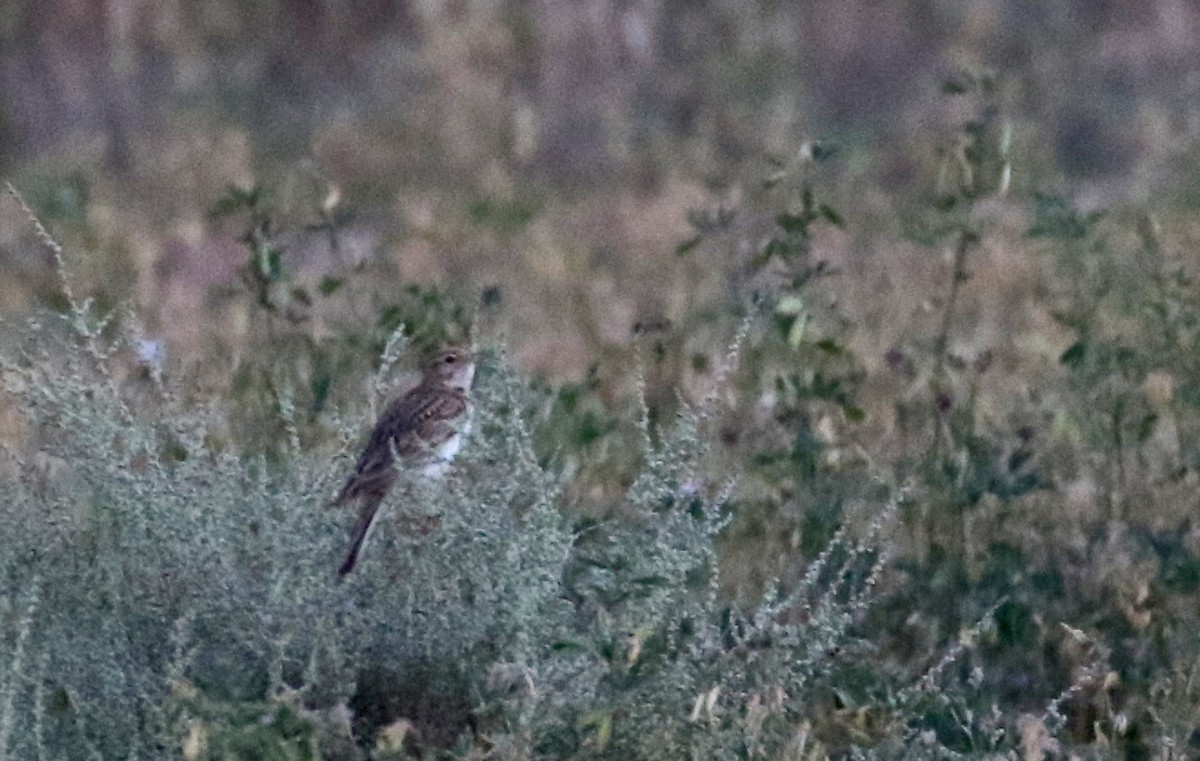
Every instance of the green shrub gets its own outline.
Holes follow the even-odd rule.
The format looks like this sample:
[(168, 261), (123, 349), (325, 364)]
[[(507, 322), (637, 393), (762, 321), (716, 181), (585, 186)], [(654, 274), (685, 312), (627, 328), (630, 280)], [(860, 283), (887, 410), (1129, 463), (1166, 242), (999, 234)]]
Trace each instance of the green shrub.
[[(660, 446), (647, 445), (645, 469), (627, 495), (636, 519), (575, 535), (557, 508), (562, 483), (538, 466), (520, 410), (525, 386), (497, 352), (484, 363), (475, 392), (481, 424), (453, 477), (440, 489), (414, 482), (390, 507), (439, 519), (429, 535), (413, 537), (383, 530), (361, 571), (339, 585), (333, 575), (348, 517), (322, 508), (347, 465), (346, 458), (295, 447), (276, 464), (217, 445), (224, 422), (214, 406), (189, 407), (174, 388), (137, 375), (118, 379), (133, 333), (99, 322), (83, 304), (70, 313), (6, 326), (20, 337), (3, 358), (4, 381), (28, 419), (38, 455), (8, 452), (9, 467), (22, 477), (4, 480), (5, 676), (2, 748), (12, 757), (156, 757), (203, 746), (215, 757), (254, 757), (269, 745), (280, 758), (318, 757), (335, 738), (328, 716), (352, 706), (360, 738), (402, 717), (416, 721), (417, 741), (487, 746), (499, 756), (566, 756), (589, 751), (650, 758), (742, 751), (788, 735), (790, 704), (807, 690), (826, 653), (841, 645), (883, 567), (875, 543), (891, 512), (877, 520), (866, 544), (832, 546), (826, 564), (814, 564), (805, 585), (747, 615), (725, 610), (717, 595), (715, 538), (729, 494), (706, 485), (702, 411), (686, 410)], [(436, 700), (462, 708), (435, 718), (403, 712)], [(771, 722), (745, 723), (750, 705), (772, 716)]]
[[(289, 390), (277, 393), (284, 457), (241, 452), (226, 410), (214, 401), (184, 402), (184, 388), (136, 358), (140, 334), (131, 315), (101, 318), (66, 289), (69, 311), (7, 324), (0, 362), (5, 387), (28, 421), (28, 447), (4, 452), (10, 477), (0, 481), (0, 758), (286, 759), (424, 757), (665, 759), (978, 756), (997, 753), (1005, 741), (997, 714), (969, 707), (987, 699), (964, 689), (951, 671), (956, 648), (915, 684), (876, 653), (860, 626), (888, 566), (900, 495), (878, 492), (878, 510), (858, 533), (843, 527), (789, 588), (771, 588), (757, 606), (732, 607), (719, 597), (717, 538), (736, 503), (733, 484), (711, 483), (710, 405), (682, 405), (673, 424), (651, 436), (648, 412), (642, 416), (641, 471), (626, 493), (627, 518), (573, 528), (561, 510), (565, 479), (540, 467), (525, 418), (530, 391), (499, 349), (486, 352), (473, 392), (479, 423), (447, 482), (435, 487), (417, 482), (396, 491), (385, 507), (406, 520), (387, 520), (358, 571), (341, 584), (334, 577), (350, 516), (323, 507), (345, 474), (362, 409), (329, 414), (327, 429), (345, 432), (340, 448), (302, 443)], [(747, 321), (716, 376), (727, 379), (751, 323)], [(403, 346), (398, 328), (384, 353), (381, 377)]]

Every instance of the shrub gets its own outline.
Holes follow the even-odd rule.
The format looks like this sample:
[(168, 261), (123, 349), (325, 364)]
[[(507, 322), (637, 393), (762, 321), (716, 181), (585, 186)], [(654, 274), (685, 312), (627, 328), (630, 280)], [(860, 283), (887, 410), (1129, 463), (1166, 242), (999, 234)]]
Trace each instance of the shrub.
[[(442, 754), (494, 758), (715, 758), (921, 757), (997, 751), (1003, 743), (996, 716), (960, 709), (973, 698), (941, 678), (956, 650), (912, 688), (874, 652), (857, 628), (885, 572), (900, 494), (893, 493), (857, 536), (842, 528), (790, 589), (771, 588), (756, 607), (730, 607), (719, 597), (716, 539), (735, 504), (733, 484), (710, 484), (709, 405), (682, 406), (673, 424), (654, 437), (644, 414), (642, 468), (626, 495), (628, 519), (573, 528), (560, 510), (565, 480), (539, 466), (525, 419), (529, 390), (498, 348), (486, 352), (473, 393), (479, 424), (445, 484), (408, 483), (384, 507), (411, 520), (387, 520), (358, 571), (341, 584), (334, 579), (349, 516), (323, 508), (344, 475), (360, 409), (330, 414), (328, 429), (342, 432), (340, 449), (300, 443), (291, 395), (284, 387), (277, 399), (286, 457), (243, 453), (229, 435), (228, 412), (212, 401), (186, 402), (182, 387), (136, 357), (140, 334), (131, 315), (101, 317), (67, 290), (68, 312), (5, 325), (11, 340), (0, 355), (5, 387), (28, 421), (28, 447), (4, 452), (11, 477), (0, 481), (0, 601), (0, 758), (355, 758)], [(385, 350), (381, 377), (401, 349), (399, 328)], [(727, 373), (751, 324), (747, 322), (726, 358)]]

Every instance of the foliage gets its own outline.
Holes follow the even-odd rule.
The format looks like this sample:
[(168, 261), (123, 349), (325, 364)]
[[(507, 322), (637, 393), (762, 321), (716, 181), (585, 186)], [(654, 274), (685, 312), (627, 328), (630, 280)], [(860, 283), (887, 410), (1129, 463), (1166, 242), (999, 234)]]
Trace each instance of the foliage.
[[(441, 488), (411, 482), (390, 507), (434, 527), (423, 535), (406, 533), (407, 519), (390, 523), (359, 572), (340, 585), (332, 574), (346, 521), (321, 507), (346, 463), (291, 436), (279, 461), (210, 446), (221, 410), (191, 406), (158, 374), (117, 378), (134, 342), (128, 318), (119, 325), (74, 302), (72, 313), (8, 326), (22, 336), (2, 360), (6, 389), (21, 403), (38, 443), (39, 459), (9, 451), (6, 465), (21, 476), (3, 481), (4, 680), (0, 685), (0, 749), (6, 757), (85, 758), (362, 758), (368, 746), (385, 753), (469, 751), (486, 757), (753, 758), (821, 745), (810, 736), (826, 694), (872, 707), (883, 719), (871, 734), (827, 741), (832, 748), (905, 741), (905, 715), (885, 695), (897, 685), (870, 667), (870, 651), (855, 633), (886, 569), (898, 495), (889, 497), (857, 536), (841, 529), (795, 584), (770, 590), (758, 606), (731, 608), (719, 596), (716, 536), (727, 523), (732, 491), (707, 480), (709, 406), (685, 407), (656, 444), (643, 417), (643, 467), (626, 496), (631, 518), (573, 533), (559, 509), (563, 480), (539, 466), (522, 412), (527, 391), (500, 351), (487, 354), (474, 391), (480, 424), (452, 478)], [(290, 405), (280, 405), (284, 430), (295, 430)]]
[[(1190, 508), (1200, 459), (1195, 274), (1157, 214), (1138, 209), (1097, 210), (1035, 186), (1032, 160), (1013, 145), (1035, 129), (1009, 118), (1001, 81), (984, 73), (956, 75), (943, 90), (964, 117), (934, 149), (927, 193), (913, 193), (881, 230), (944, 260), (922, 306), (930, 317), (877, 356), (835, 304), (848, 275), (824, 255), (870, 222), (871, 204), (856, 195), (838, 160), (854, 151), (813, 140), (749, 178), (686, 216), (692, 229), (669, 258), (721, 283), (691, 295), (681, 318), (638, 317), (629, 354), (591, 335), (596, 362), (579, 382), (526, 381), (499, 347), (488, 345), (476, 392), (481, 424), (444, 489), (414, 483), (397, 495), (361, 572), (340, 586), (331, 578), (349, 517), (322, 509), (348, 467), (357, 432), (392, 388), (391, 374), (429, 346), (480, 335), (484, 312), (500, 303), (500, 288), (488, 288), (474, 313), (443, 289), (403, 283), (386, 291), (369, 263), (329, 272), (305, 271), (296, 229), (339, 243), (350, 217), (322, 177), (298, 212), (265, 183), (233, 190), (212, 209), (245, 246), (240, 290), (226, 297), (246, 308), (248, 331), (228, 400), (199, 395), (156, 357), (131, 310), (71, 293), (61, 250), (38, 224), (64, 287), (47, 301), (60, 312), (4, 324), (0, 369), (27, 446), (3, 452), (0, 507), (0, 758), (249, 758), (1183, 758), (1196, 751), (1195, 597), (1200, 588), (1200, 560)], [(1052, 321), (1068, 336), (1018, 400), (988, 394), (1016, 363), (1003, 335), (980, 346), (970, 321), (981, 268), (995, 252), (1038, 259)], [(538, 238), (557, 201), (551, 192), (506, 193), (502, 176), (466, 193), (460, 221), (476, 236), (516, 249)], [(51, 218), (86, 228), (92, 188), (78, 176), (35, 196)], [(712, 347), (741, 319), (736, 361)], [(879, 481), (906, 477), (905, 498)]]

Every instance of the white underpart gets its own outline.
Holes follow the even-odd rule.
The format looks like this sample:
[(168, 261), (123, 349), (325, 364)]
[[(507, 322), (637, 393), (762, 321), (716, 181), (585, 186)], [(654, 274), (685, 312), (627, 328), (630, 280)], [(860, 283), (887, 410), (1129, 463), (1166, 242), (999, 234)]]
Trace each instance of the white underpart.
[[(469, 436), (472, 420), (472, 409), (469, 404), (466, 411), (456, 427), (456, 433), (436, 448), (430, 461), (426, 462), (421, 471), (423, 476), (433, 479), (441, 479), (445, 474), (454, 458), (461, 449), (463, 441)], [(472, 383), (475, 371), (475, 365), (470, 363), (465, 370), (465, 376), (462, 380), (461, 389), (464, 393), (468, 391)]]
[(422, 467), (421, 472), (423, 476), (433, 479), (442, 479), (470, 432), (471, 422), (471, 415), (469, 410), (464, 416), (457, 428), (457, 432), (436, 448), (431, 459)]

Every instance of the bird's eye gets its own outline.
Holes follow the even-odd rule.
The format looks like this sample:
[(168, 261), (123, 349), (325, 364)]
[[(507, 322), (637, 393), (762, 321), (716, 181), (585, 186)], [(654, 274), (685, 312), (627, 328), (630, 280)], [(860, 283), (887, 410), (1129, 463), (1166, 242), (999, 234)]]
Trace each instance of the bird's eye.
[(451, 364), (455, 363), (456, 359), (453, 355), (449, 355), (444, 358), (444, 362), (447, 364)]

